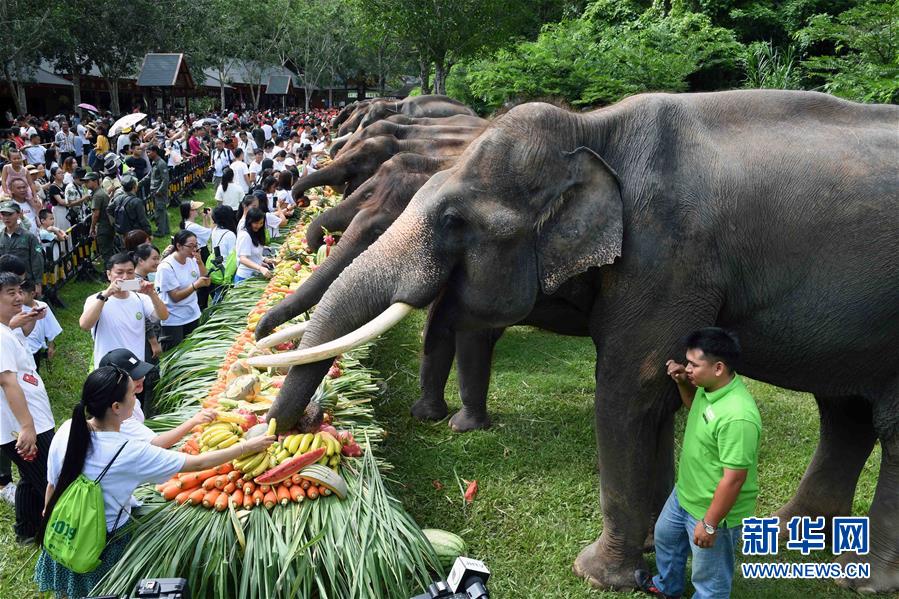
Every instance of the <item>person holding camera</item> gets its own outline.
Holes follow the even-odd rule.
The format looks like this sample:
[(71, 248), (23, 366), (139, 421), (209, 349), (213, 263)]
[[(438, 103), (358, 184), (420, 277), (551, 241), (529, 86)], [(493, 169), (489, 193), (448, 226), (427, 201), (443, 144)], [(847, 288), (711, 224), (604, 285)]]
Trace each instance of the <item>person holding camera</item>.
[(195, 234), (187, 229), (177, 232), (172, 241), (173, 251), (160, 263), (155, 279), (156, 288), (168, 309), (168, 318), (163, 320), (161, 342), (163, 351), (167, 351), (177, 345), (198, 326), (201, 313), (197, 292), (209, 286), (210, 282), (205, 265), (201, 258), (200, 247)]
[(95, 368), (106, 354), (114, 349), (123, 348), (130, 350), (141, 360), (145, 360), (146, 333), (145, 320), (163, 320), (169, 317), (169, 310), (157, 293), (152, 282), (135, 279), (135, 260), (129, 252), (114, 254), (106, 263), (106, 274), (110, 284), (103, 292), (87, 297), (79, 323), (82, 330), (90, 331), (94, 339), (93, 357)]
[(122, 431), (122, 424), (132, 416), (136, 404), (134, 379), (124, 369), (111, 365), (99, 368), (89, 374), (83, 385), (80, 402), (73, 409), (71, 419), (63, 423), (50, 446), (47, 470), (46, 501), (38, 539), (43, 544), (45, 535), (52, 534), (48, 527), (56, 506), (65, 491), (82, 475), (92, 480), (100, 479), (107, 535), (97, 568), (87, 573), (76, 573), (57, 562), (43, 549), (37, 563), (34, 578), (41, 592), (54, 591), (58, 596), (75, 597), (89, 596), (92, 589), (123, 555), (131, 535), (120, 531), (130, 521), (133, 491), (142, 484), (164, 482), (179, 472), (194, 472), (218, 466), (245, 454), (264, 450), (274, 442), (275, 436), (266, 435), (239, 442), (226, 449), (207, 452), (195, 456), (158, 447), (146, 441), (134, 439)]

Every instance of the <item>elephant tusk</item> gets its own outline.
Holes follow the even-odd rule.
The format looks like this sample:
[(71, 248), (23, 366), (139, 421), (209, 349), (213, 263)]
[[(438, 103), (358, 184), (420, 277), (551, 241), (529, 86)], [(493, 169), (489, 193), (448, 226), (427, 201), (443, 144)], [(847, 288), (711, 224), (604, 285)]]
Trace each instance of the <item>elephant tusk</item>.
[(275, 332), (264, 338), (257, 341), (256, 346), (262, 349), (270, 348), (281, 343), (302, 337), (308, 324), (308, 321), (303, 321)]
[(374, 339), (394, 326), (416, 308), (404, 303), (394, 303), (378, 316), (361, 327), (339, 338), (317, 346), (269, 355), (254, 356), (246, 360), (247, 364), (256, 368), (262, 368), (292, 366), (316, 362), (337, 356), (351, 349)]

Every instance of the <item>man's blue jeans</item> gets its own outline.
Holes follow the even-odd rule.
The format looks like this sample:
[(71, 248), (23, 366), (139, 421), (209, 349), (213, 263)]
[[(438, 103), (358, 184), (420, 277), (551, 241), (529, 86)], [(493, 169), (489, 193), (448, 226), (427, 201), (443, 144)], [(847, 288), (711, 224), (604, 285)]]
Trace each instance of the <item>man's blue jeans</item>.
[(692, 554), (692, 582), (695, 589), (694, 599), (727, 599), (730, 595), (734, 572), (734, 553), (741, 534), (742, 526), (731, 527), (719, 526), (713, 548), (701, 548), (693, 543), (693, 534), (698, 520), (681, 507), (673, 489), (655, 525), (654, 536), (657, 569), (659, 573), (653, 580), (656, 587), (667, 595), (675, 597), (683, 595), (685, 587), (685, 574), (687, 558)]

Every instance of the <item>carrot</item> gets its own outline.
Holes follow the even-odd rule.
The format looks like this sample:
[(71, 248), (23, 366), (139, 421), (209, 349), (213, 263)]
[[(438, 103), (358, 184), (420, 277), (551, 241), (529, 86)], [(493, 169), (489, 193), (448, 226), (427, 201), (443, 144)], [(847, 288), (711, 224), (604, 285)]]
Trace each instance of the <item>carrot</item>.
[(180, 505), (186, 502), (189, 496), (194, 490), (190, 490), (182, 491), (175, 497), (175, 502)]
[(221, 493), (221, 491), (217, 489), (212, 489), (206, 493), (202, 501), (203, 507), (208, 509), (213, 507), (216, 501)]
[(298, 473), (292, 475), (290, 479), (292, 483), (293, 484), (297, 485), (301, 484), (303, 480), (300, 474)]
[(231, 482), (230, 482), (222, 488), (223, 493), (230, 494), (236, 491), (237, 487), (235, 483)]
[(241, 480), (242, 474), (239, 470), (233, 470), (227, 474), (228, 481), (230, 482), (234, 482), (238, 480)]
[(331, 490), (326, 487), (322, 486), (318, 486), (318, 490), (320, 495), (323, 496), (329, 496), (332, 494)]
[(223, 489), (230, 481), (228, 477), (231, 473), (223, 475), (220, 475), (214, 478), (214, 484), (215, 488), (219, 489)]
[(319, 492), (317, 486), (311, 484), (307, 490), (306, 488), (306, 495), (308, 499), (312, 500), (316, 500), (319, 496)]
[(245, 482), (242, 489), (245, 495), (252, 495), (256, 489), (256, 484), (251, 481), (247, 481), (249, 482)]
[(305, 493), (300, 485), (293, 485), (289, 490), (292, 501), (298, 503), (302, 502), (305, 498)]
[(244, 498), (244, 494), (241, 489), (237, 489), (232, 493), (230, 495), (230, 501), (235, 508), (240, 508), (243, 504)]
[(277, 496), (274, 491), (269, 490), (264, 496), (263, 503), (266, 509), (272, 509), (277, 502)]
[(243, 503), (242, 505), (244, 509), (250, 509), (255, 506), (253, 495), (245, 493), (243, 499)]
[(266, 494), (271, 490), (271, 486), (263, 484), (259, 486), (259, 490), (264, 494)]
[(311, 482), (307, 479), (303, 479), (301, 485), (304, 490), (308, 490), (311, 486)]
[(226, 474), (230, 472), (234, 469), (232, 464), (230, 462), (226, 462), (214, 468), (216, 474)]
[(280, 483), (281, 485), (282, 486), (289, 489), (292, 485), (292, 483), (290, 479), (286, 479)]
[(291, 498), (289, 489), (282, 485), (277, 487), (277, 499), (282, 505), (286, 505), (290, 502)]
[(190, 488), (198, 486), (208, 479), (219, 474), (213, 469), (209, 469), (201, 471), (186, 473), (182, 473), (178, 475), (180, 484), (182, 489)]
[(207, 491), (201, 488), (199, 488), (192, 491), (188, 497), (188, 503), (191, 505), (198, 505), (202, 503), (203, 499), (207, 492)]
[(235, 483), (238, 488), (242, 489), (245, 483), (244, 479), (241, 477), (236, 480)]
[(172, 500), (182, 491), (176, 484), (172, 483), (167, 486), (163, 489), (162, 494), (163, 498), (168, 501)]
[(258, 506), (258, 505), (262, 504), (264, 498), (264, 494), (258, 489), (257, 488), (252, 494), (254, 504)]
[(214, 507), (216, 511), (224, 511), (228, 506), (230, 495), (227, 493), (221, 492), (214, 503)]
[(216, 482), (217, 476), (213, 476), (203, 481), (201, 487), (208, 491), (216, 488)]

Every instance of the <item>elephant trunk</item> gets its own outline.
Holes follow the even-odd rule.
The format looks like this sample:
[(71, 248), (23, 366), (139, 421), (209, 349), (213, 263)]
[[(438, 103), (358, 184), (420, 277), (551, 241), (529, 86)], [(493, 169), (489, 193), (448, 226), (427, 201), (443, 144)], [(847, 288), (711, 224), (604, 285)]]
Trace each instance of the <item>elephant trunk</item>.
[(368, 243), (360, 239), (358, 234), (350, 230), (341, 238), (340, 242), (332, 247), (329, 255), (324, 261), (297, 290), (267, 312), (259, 322), (256, 329), (256, 339), (262, 339), (270, 335), (275, 328), (314, 307), (321, 299), (330, 286), (340, 275), (347, 266), (368, 247)]
[(358, 202), (354, 202), (352, 197), (347, 197), (335, 206), (323, 212), (314, 219), (306, 229), (306, 245), (315, 252), (324, 242), (325, 232), (345, 231), (355, 216), (358, 209)]
[(296, 202), (307, 190), (324, 185), (337, 185), (345, 182), (347, 177), (347, 170), (344, 166), (333, 163), (326, 167), (313, 173), (300, 178), (291, 190), (291, 195)]
[(293, 364), (277, 398), (269, 411), (269, 416), (277, 418), (279, 431), (290, 429), (300, 420), (312, 396), (331, 365), (333, 356), (349, 349), (337, 343), (338, 349), (333, 349), (336, 340), (352, 336), (357, 343), (385, 330), (397, 322), (413, 307), (424, 307), (432, 301), (448, 277), (448, 268), (434, 260), (429, 241), (431, 235), (421, 214), (407, 212), (374, 244), (350, 264), (324, 294), (311, 319), (298, 349), (273, 356), (259, 356), (248, 359), (252, 365), (259, 367)]

